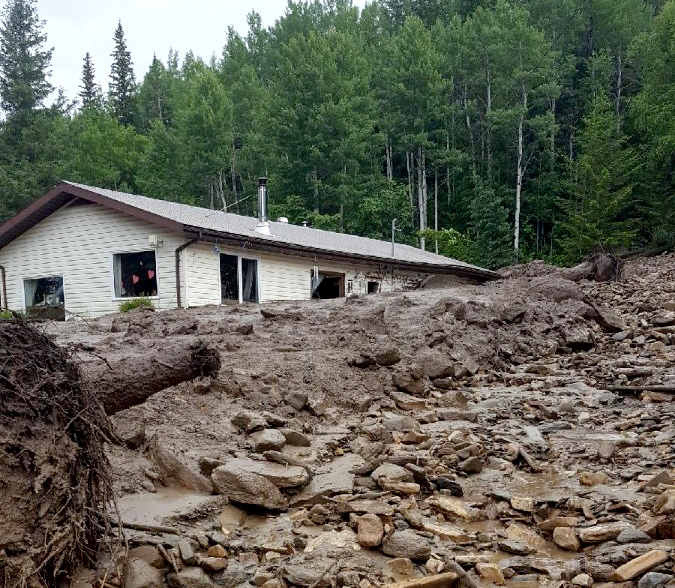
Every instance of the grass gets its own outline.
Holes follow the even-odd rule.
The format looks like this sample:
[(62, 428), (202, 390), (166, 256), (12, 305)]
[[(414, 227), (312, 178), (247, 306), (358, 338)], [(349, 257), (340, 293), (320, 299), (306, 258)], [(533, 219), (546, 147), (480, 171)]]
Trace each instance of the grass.
[(136, 298), (131, 300), (121, 303), (119, 309), (119, 313), (125, 313), (135, 309), (143, 307), (146, 308), (154, 308), (153, 302), (147, 298)]
[(14, 318), (14, 317), (11, 311), (5, 310), (0, 310), (0, 320), (6, 319), (10, 319)]

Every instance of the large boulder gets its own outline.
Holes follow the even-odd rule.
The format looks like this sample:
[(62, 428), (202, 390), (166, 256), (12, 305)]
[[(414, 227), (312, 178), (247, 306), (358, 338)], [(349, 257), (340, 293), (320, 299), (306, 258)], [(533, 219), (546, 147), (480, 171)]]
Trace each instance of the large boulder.
[(412, 530), (408, 529), (395, 531), (383, 540), (382, 551), (387, 555), (398, 558), (407, 558), (414, 561), (419, 561), (428, 559), (431, 553), (429, 541)]
[(218, 493), (228, 496), (232, 502), (261, 507), (269, 510), (278, 511), (287, 510), (287, 502), (277, 487), (265, 477), (261, 475), (248, 470), (240, 464), (229, 462), (215, 469), (211, 475), (213, 486)]
[(303, 467), (292, 465), (284, 465), (267, 461), (261, 461), (243, 458), (229, 459), (223, 464), (262, 476), (279, 488), (295, 488), (305, 486), (309, 481), (310, 477), (306, 469)]
[(140, 559), (132, 559), (127, 562), (124, 571), (124, 584), (125, 588), (162, 588), (163, 584), (163, 575), (160, 570), (152, 566), (148, 563)]

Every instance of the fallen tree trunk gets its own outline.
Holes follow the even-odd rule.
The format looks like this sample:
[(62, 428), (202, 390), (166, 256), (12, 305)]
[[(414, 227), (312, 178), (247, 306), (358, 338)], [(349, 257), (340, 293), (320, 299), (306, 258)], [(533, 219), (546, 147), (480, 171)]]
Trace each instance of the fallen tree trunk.
[(574, 281), (579, 281), (584, 279), (598, 281), (596, 282), (615, 281), (620, 279), (623, 264), (621, 260), (612, 254), (606, 253), (600, 253), (595, 255), (588, 260), (571, 268), (566, 269), (562, 271), (562, 276), (567, 279)]
[(216, 350), (198, 341), (199, 343), (166, 349), (152, 350), (150, 352), (99, 363), (82, 366), (83, 385), (90, 387), (96, 393), (108, 416), (144, 402), (151, 396), (160, 391), (180, 383), (202, 377), (213, 377), (217, 375), (221, 365), (219, 354)]

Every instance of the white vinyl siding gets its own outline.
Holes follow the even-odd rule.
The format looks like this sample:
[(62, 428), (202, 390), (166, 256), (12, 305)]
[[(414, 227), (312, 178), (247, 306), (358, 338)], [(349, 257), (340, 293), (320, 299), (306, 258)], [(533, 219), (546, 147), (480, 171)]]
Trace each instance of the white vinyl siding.
[(155, 233), (163, 243), (157, 250), (157, 270), (159, 294), (153, 303), (160, 309), (176, 307), (174, 250), (185, 241), (182, 237), (158, 226), (98, 205), (69, 205), (57, 211), (30, 229), (0, 251), (0, 264), (6, 268), (8, 305), (13, 310), (24, 311), (23, 280), (55, 275), (63, 275), (67, 312), (79, 316), (92, 317), (118, 311), (120, 301), (114, 299), (112, 272), (112, 254), (148, 250), (148, 236)]
[(212, 304), (217, 305), (221, 303), (221, 290), (219, 280), (219, 254), (210, 243), (199, 242), (191, 245), (182, 252), (183, 265), (188, 286), (184, 305), (190, 307), (208, 305)]
[(262, 302), (294, 300), (310, 299), (311, 276), (312, 262), (301, 258), (261, 254), (261, 264)]

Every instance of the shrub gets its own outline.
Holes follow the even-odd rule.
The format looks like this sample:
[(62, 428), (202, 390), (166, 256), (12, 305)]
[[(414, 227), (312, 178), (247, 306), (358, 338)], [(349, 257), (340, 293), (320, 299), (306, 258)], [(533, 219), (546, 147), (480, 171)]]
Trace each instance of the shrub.
[(0, 320), (6, 319), (10, 319), (14, 318), (14, 317), (11, 311), (7, 310), (0, 310)]
[(120, 304), (119, 311), (121, 313), (125, 313), (138, 308), (149, 308), (154, 310), (154, 306), (152, 302), (147, 298), (137, 298), (130, 300), (126, 301)]

